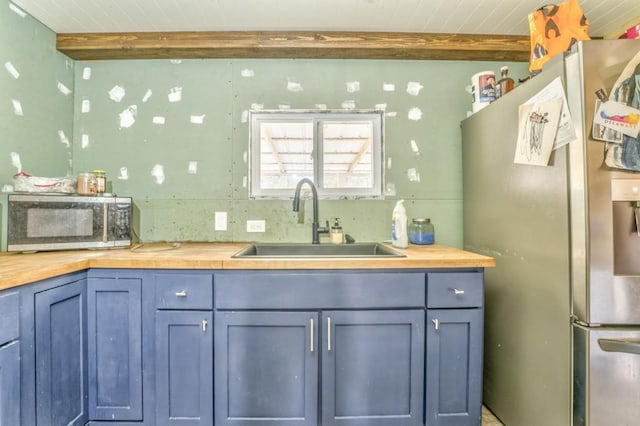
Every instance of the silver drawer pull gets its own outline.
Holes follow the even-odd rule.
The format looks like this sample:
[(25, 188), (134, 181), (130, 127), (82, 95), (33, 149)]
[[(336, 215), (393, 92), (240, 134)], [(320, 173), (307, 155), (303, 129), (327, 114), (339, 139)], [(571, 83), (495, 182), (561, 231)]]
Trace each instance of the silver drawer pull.
[(328, 351), (331, 351), (331, 319), (329, 316), (327, 319), (327, 345)]
[(208, 321), (204, 319), (202, 321), (202, 331), (205, 332), (206, 332), (208, 324)]
[(187, 297), (187, 292), (184, 290), (177, 292), (174, 294), (178, 297)]
[(310, 352), (314, 352), (314, 320), (312, 319), (310, 319)]
[(437, 319), (433, 319), (432, 321), (434, 325), (435, 330), (438, 330), (439, 328), (439, 320)]
[(464, 290), (456, 289), (454, 287), (453, 291), (455, 295), (464, 295), (465, 293), (465, 291)]

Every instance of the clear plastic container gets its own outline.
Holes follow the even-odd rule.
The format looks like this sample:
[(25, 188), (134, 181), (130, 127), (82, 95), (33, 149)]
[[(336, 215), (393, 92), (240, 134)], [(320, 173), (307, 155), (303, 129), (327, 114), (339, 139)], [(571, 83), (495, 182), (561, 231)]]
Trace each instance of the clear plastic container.
[(81, 195), (92, 195), (96, 194), (96, 178), (94, 173), (86, 172), (79, 172), (77, 180), (77, 193)]
[(435, 243), (435, 231), (434, 226), (431, 222), (429, 218), (414, 218), (411, 223), (409, 227), (409, 240), (412, 244), (421, 245), (427, 245)]

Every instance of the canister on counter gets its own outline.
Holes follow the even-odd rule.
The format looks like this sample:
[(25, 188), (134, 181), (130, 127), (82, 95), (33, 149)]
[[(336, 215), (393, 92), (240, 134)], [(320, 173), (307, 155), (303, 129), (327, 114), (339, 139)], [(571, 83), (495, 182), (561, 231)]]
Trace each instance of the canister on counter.
[(106, 186), (107, 182), (106, 175), (106, 171), (102, 170), (93, 170), (93, 174), (95, 175), (96, 189), (95, 193), (102, 194), (106, 192)]
[(414, 218), (411, 223), (409, 227), (409, 240), (412, 244), (423, 245), (433, 244), (435, 241), (435, 233), (434, 226), (431, 222), (429, 218)]
[(88, 172), (79, 172), (77, 180), (77, 193), (81, 195), (94, 195), (96, 192), (96, 178), (94, 173)]

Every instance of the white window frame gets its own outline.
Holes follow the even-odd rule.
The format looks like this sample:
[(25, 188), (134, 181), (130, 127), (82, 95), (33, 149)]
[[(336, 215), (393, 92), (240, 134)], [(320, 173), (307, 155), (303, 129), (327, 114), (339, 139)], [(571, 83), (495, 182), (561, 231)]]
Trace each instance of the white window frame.
[[(257, 110), (249, 112), (249, 181), (248, 186), (250, 199), (289, 199), (293, 197), (295, 188), (286, 189), (260, 188), (261, 157), (260, 152), (261, 135), (260, 134), (261, 124), (269, 121), (278, 122), (288, 121), (295, 122), (313, 122), (313, 181), (317, 189), (319, 198), (326, 199), (384, 199), (384, 115), (382, 111), (366, 110), (282, 110), (273, 111)], [(369, 188), (327, 188), (323, 187), (324, 178), (322, 152), (323, 154), (322, 137), (323, 123), (334, 121), (347, 121), (351, 119), (357, 121), (370, 121), (372, 125), (372, 157), (373, 185)]]

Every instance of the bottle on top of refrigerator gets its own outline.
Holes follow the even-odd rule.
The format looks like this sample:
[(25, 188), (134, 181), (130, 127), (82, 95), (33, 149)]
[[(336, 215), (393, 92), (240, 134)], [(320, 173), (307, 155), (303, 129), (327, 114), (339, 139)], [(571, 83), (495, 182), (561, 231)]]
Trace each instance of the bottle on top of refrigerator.
[(392, 246), (399, 248), (408, 248), (407, 220), (406, 210), (404, 206), (404, 200), (399, 200), (395, 206), (393, 211), (392, 220)]
[(501, 75), (501, 79), (496, 83), (496, 99), (499, 98), (514, 89), (515, 83), (513, 79), (507, 75), (509, 70), (507, 65), (500, 68)]

